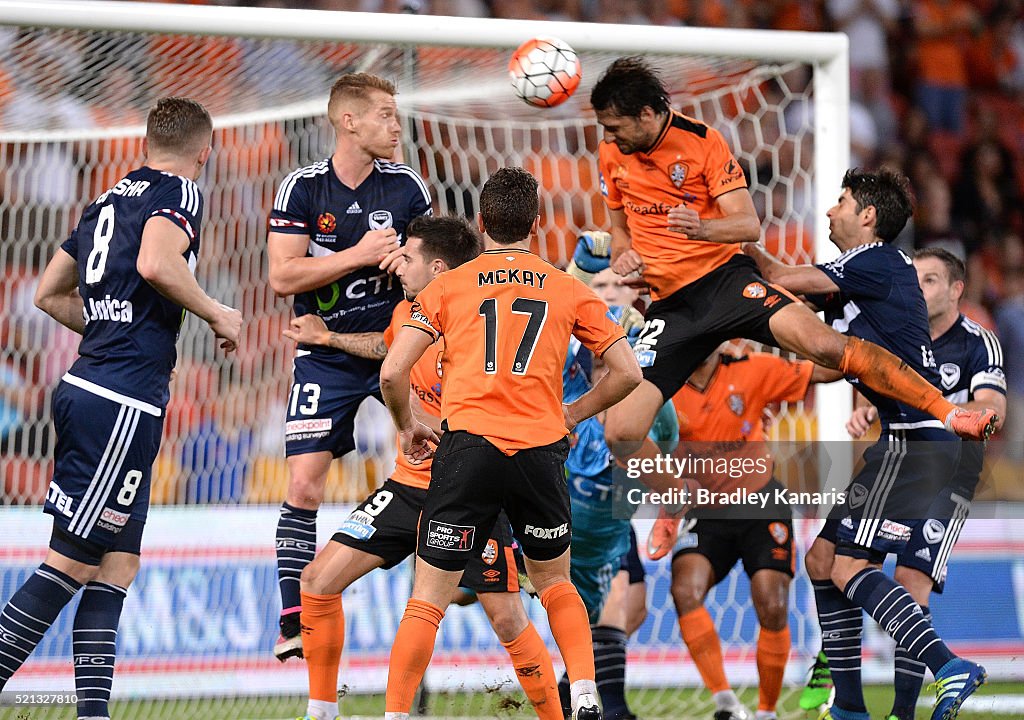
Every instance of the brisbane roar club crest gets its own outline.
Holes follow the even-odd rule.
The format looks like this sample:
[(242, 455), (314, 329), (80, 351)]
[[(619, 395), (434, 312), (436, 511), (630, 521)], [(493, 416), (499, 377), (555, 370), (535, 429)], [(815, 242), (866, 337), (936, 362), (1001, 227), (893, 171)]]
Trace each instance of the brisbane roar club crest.
[(498, 543), (494, 538), (488, 539), (488, 541), (482, 553), (481, 557), (482, 561), (488, 565), (494, 565), (498, 558)]
[(669, 177), (675, 187), (680, 189), (686, 178), (687, 174), (687, 169), (686, 165), (677, 162), (670, 166), (668, 171)]
[(778, 522), (772, 522), (769, 526), (769, 532), (775, 542), (779, 545), (783, 545), (789, 540), (789, 532), (788, 528), (784, 523)]
[(747, 298), (754, 299), (760, 299), (766, 297), (767, 291), (764, 285), (758, 282), (754, 282), (747, 285), (743, 290), (742, 295)]
[(336, 228), (336, 218), (331, 212), (325, 212), (320, 214), (317, 220), (317, 229), (322, 234), (332, 234)]

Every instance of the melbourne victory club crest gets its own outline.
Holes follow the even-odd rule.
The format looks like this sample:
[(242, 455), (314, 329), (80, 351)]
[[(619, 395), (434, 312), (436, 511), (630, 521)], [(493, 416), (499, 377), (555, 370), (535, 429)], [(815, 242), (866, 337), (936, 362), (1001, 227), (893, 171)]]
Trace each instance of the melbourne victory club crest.
[(376, 210), (371, 212), (368, 219), (369, 227), (372, 230), (381, 230), (393, 227), (393, 220), (391, 212), (386, 210)]
[(671, 181), (676, 188), (680, 188), (686, 179), (687, 171), (687, 166), (678, 162), (671, 165), (668, 173)]
[(956, 386), (960, 379), (961, 373), (960, 367), (954, 363), (943, 363), (939, 368), (941, 379), (941, 383), (944, 390), (950, 390)]

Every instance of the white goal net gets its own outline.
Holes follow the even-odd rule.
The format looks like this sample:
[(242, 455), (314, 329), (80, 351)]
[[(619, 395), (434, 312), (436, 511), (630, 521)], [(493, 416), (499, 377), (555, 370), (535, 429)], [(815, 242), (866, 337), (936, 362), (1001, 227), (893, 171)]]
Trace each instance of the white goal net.
[[(293, 717), (301, 712), (306, 670), (299, 661), (281, 667), (270, 657), (278, 610), (273, 540), (277, 507), (284, 497), (283, 425), (294, 347), (280, 334), (290, 318), (290, 303), (275, 296), (267, 281), (266, 223), (275, 188), (290, 170), (330, 155), (334, 136), (325, 118), (327, 90), (346, 71), (369, 71), (395, 80), (404, 128), (403, 155), (431, 187), (436, 213), (474, 214), (481, 184), (500, 165), (522, 165), (543, 185), (539, 254), (564, 267), (582, 230), (607, 227), (595, 166), (600, 133), (588, 104), (589, 90), (608, 62), (621, 55), (645, 53), (668, 79), (676, 106), (722, 131), (747, 173), (768, 248), (790, 262), (809, 262), (826, 239), (822, 219), (846, 166), (845, 42), (826, 35), (650, 28), (120, 3), (12, 2), (0, 7), (0, 448), (0, 551), (0, 601), (5, 600), (43, 557), (49, 529), (39, 510), (52, 462), (51, 392), (74, 357), (78, 338), (35, 309), (31, 301), (40, 272), (89, 202), (141, 162), (146, 110), (161, 96), (184, 94), (204, 103), (215, 119), (214, 154), (199, 182), (207, 207), (197, 279), (211, 295), (242, 310), (245, 320), (240, 351), (225, 360), (200, 322), (186, 321), (155, 479), (142, 571), (125, 607), (114, 691), (124, 717)], [(478, 607), (450, 611), (427, 684), (434, 692), (429, 711), (437, 715), (517, 714), (511, 670)], [(710, 715), (711, 703), (681, 643), (664, 563), (649, 566), (649, 619), (631, 642), (629, 686), (636, 690), (633, 709), (644, 717)], [(377, 573), (352, 588), (346, 600), (347, 638), (340, 682), (348, 688), (342, 714), (378, 714), (390, 644), (408, 592), (409, 575), (404, 571)], [(512, 48), (535, 34), (559, 36), (580, 51), (584, 81), (572, 101), (556, 109), (532, 109), (515, 98), (504, 67)], [(380, 405), (367, 404), (357, 424), (359, 449), (334, 465), (319, 526), (324, 540), (349, 504), (385, 479), (393, 464), (392, 427)], [(735, 573), (714, 592), (710, 602), (734, 685), (756, 688), (755, 619), (745, 576)], [(70, 621), (63, 617), (9, 687), (71, 688)], [(785, 440), (833, 439), (849, 393), (842, 388), (817, 412), (802, 404), (780, 409), (773, 433)], [(818, 642), (808, 584), (801, 574), (794, 585), (791, 620), (794, 640), (790, 679), (796, 682)], [(31, 718), (72, 716), (66, 712), (34, 709)], [(539, 603), (530, 613), (547, 633)]]

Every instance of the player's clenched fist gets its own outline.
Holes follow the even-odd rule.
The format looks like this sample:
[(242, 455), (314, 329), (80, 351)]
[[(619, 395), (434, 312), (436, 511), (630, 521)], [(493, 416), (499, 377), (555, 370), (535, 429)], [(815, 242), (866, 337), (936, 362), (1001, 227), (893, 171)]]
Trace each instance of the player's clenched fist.
[(231, 352), (238, 348), (242, 319), (240, 311), (225, 305), (218, 303), (218, 310), (207, 323), (220, 341), (220, 347), (227, 352)]
[(400, 246), (396, 230), (392, 227), (387, 229), (367, 231), (354, 248), (359, 252), (363, 265), (377, 265), (390, 253)]
[(877, 418), (877, 410), (874, 406), (856, 407), (846, 424), (846, 429), (849, 435), (854, 439), (858, 439), (864, 436), (868, 431)]
[(635, 272), (642, 272), (644, 265), (642, 258), (634, 249), (628, 249), (613, 260), (611, 267), (616, 274), (625, 277)]
[(319, 345), (328, 346), (330, 333), (324, 321), (320, 316), (311, 313), (294, 318), (290, 321), (289, 328), (282, 331), (283, 335), (299, 344)]

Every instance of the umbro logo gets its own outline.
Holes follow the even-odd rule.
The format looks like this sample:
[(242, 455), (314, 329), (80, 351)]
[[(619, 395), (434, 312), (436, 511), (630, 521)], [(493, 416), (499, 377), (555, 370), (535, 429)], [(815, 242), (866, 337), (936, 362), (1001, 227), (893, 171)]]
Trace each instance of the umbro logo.
[(915, 556), (920, 559), (926, 562), (931, 562), (932, 560), (931, 554), (929, 548), (925, 547), (915, 552)]
[(346, 210), (346, 214), (361, 214), (362, 210), (358, 203), (354, 201)]

